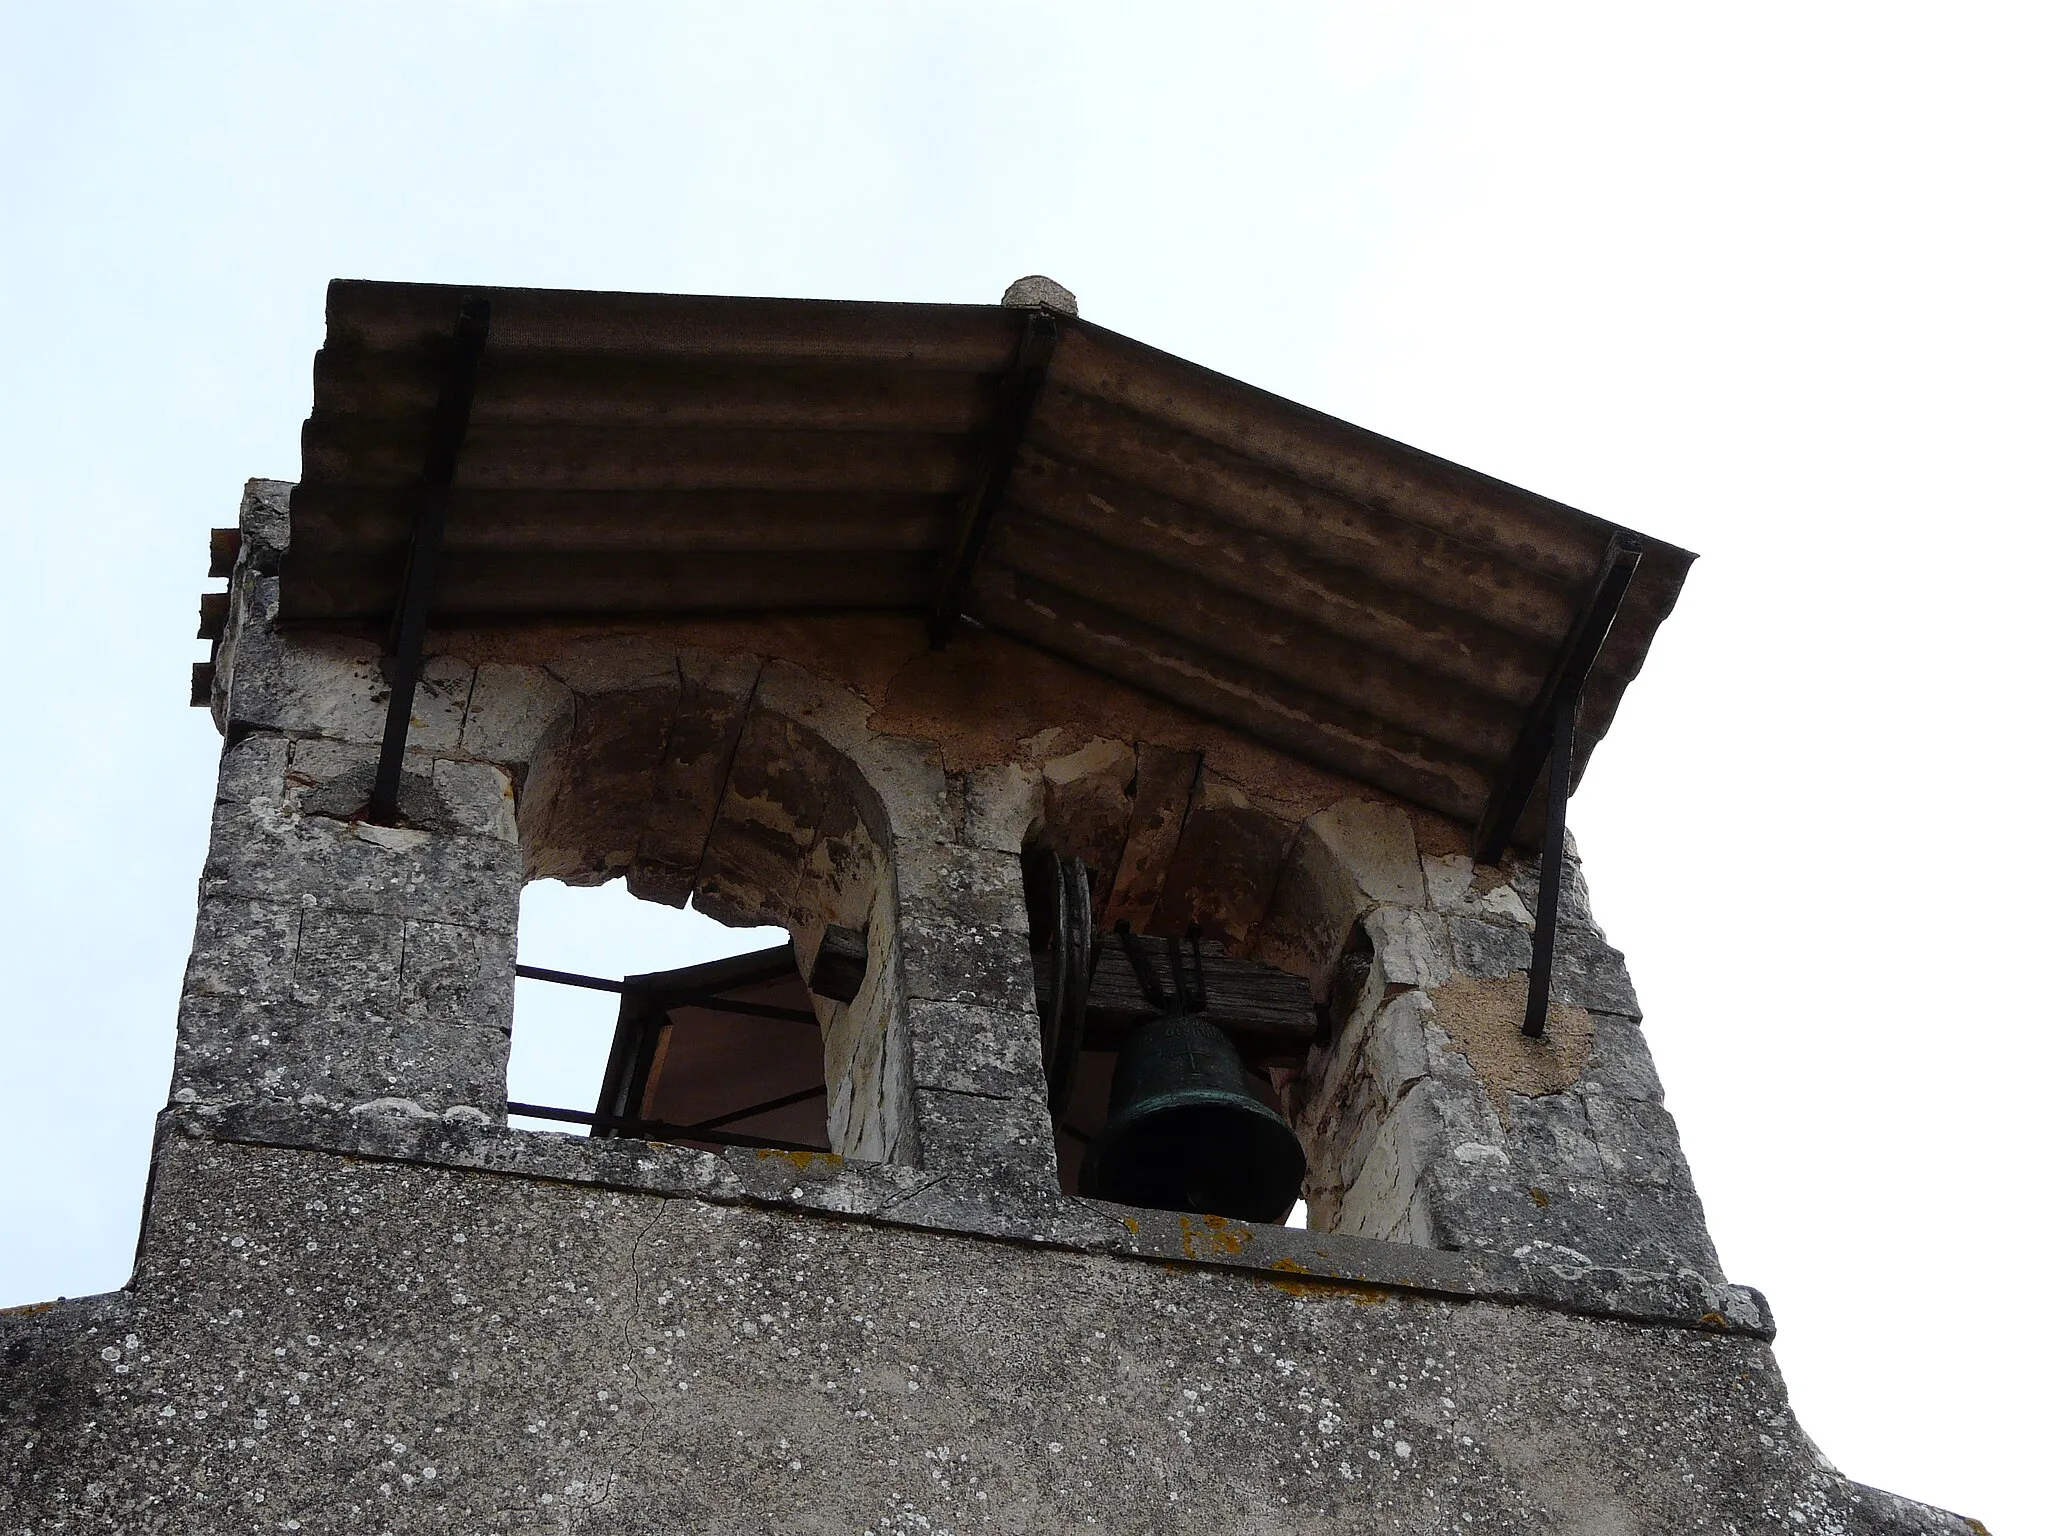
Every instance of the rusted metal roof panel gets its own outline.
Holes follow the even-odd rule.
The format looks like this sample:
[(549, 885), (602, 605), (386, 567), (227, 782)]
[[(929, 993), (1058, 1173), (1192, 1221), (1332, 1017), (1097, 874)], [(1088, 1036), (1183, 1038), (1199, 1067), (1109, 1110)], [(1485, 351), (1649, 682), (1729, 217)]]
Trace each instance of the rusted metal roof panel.
[[(280, 599), (287, 622), (383, 625), (397, 604), (434, 404), (459, 302), (472, 293), (491, 300), (491, 330), (449, 504), (433, 618), (448, 625), (790, 610), (929, 609), (973, 488), (1026, 313), (1006, 308), (515, 290), (338, 281), (332, 286)], [(1353, 426), (1088, 323), (1061, 317), (1059, 340), (966, 596), (968, 618), (1171, 699), (1286, 750), (1467, 822), (1476, 821), (1597, 572), (1615, 525)], [(1691, 555), (1649, 539), (1583, 700), (1581, 768), (1679, 592)]]

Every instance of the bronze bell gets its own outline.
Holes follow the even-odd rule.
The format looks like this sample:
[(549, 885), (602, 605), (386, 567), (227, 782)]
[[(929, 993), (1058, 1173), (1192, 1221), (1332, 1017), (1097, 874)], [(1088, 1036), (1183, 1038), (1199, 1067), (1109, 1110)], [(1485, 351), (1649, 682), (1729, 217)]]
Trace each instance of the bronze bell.
[(1255, 1096), (1237, 1051), (1222, 1031), (1204, 1017), (1198, 950), (1192, 994), (1182, 983), (1178, 944), (1168, 947), (1176, 986), (1168, 999), (1126, 929), (1119, 924), (1119, 933), (1141, 987), (1160, 1014), (1138, 1025), (1123, 1046), (1114, 1071), (1108, 1117), (1091, 1145), (1080, 1176), (1082, 1194), (1125, 1204), (1267, 1222), (1283, 1221), (1298, 1197), (1306, 1166), (1305, 1154), (1285, 1120)]

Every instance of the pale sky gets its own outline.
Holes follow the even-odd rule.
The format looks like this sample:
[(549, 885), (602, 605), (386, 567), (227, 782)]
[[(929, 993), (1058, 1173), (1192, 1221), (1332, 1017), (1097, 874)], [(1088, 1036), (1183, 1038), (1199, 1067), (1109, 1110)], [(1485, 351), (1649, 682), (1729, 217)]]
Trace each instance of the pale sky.
[[(330, 277), (988, 303), (1018, 274), (1045, 271), (1077, 291), (1084, 316), (1228, 373), (1700, 552), (1702, 558), (1572, 807), (1599, 915), (1632, 964), (1651, 1038), (1729, 1274), (1771, 1297), (1794, 1408), (1845, 1473), (1979, 1517), (2002, 1536), (2042, 1530), (2040, 1077), (2048, 1062), (2035, 930), (2043, 534), (2043, 28), (2038, 7), (1981, 5), (1033, 5), (105, 4), (0, 0), (0, 534), (7, 557), (10, 748), (0, 760), (1, 962), (11, 1004), (0, 1024), (0, 1306), (120, 1286), (131, 1262), (151, 1118), (164, 1096), (218, 738), (184, 699), (208, 527), (231, 522), (245, 476), (293, 478)], [(662, 912), (627, 925), (543, 889), (528, 902), (527, 958), (611, 973), (684, 963), (706, 939)], [(520, 1091), (574, 1094), (523, 995)]]

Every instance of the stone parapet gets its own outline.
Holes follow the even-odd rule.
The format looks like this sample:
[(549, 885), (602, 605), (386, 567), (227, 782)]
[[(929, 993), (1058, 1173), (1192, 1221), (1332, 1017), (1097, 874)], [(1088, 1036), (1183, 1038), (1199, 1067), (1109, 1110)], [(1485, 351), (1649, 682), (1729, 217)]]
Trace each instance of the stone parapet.
[[(1767, 1345), (1753, 1335), (1377, 1284), (1327, 1284), (1282, 1262), (1246, 1268), (1223, 1232), (1216, 1252), (1168, 1263), (1107, 1248), (1125, 1213), (1100, 1208), (1101, 1245), (972, 1235), (907, 1212), (928, 1176), (762, 1158), (780, 1193), (755, 1184), (734, 1159), (465, 1127), (361, 1123), (364, 1146), (438, 1146), (436, 1163), (170, 1136), (162, 1146), (135, 1282), (124, 1293), (0, 1317), (0, 1370), (35, 1387), (0, 1402), (0, 1528), (83, 1532), (655, 1530), (1396, 1530), (1490, 1535), (1534, 1529), (1813, 1530), (1844, 1536), (1968, 1536), (1969, 1523), (1843, 1479), (1798, 1429)], [(663, 1195), (559, 1177), (583, 1158), (698, 1186)], [(849, 1181), (896, 1204), (859, 1220), (829, 1208), (819, 1191), (851, 1192)], [(223, 1111), (245, 1133), (304, 1111)], [(1456, 1271), (1464, 1259), (1409, 1249), (1396, 1261)]]

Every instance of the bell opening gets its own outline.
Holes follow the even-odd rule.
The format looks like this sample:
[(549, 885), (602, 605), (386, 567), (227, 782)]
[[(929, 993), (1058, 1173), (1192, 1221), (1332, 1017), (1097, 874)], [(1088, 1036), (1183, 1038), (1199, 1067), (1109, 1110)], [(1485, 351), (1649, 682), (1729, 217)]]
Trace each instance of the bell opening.
[(1153, 1104), (1106, 1127), (1083, 1168), (1082, 1193), (1134, 1206), (1223, 1216), (1251, 1222), (1284, 1221), (1300, 1193), (1306, 1158), (1292, 1132), (1275, 1116), (1243, 1101), (1219, 1098), (1212, 1100)]
[(1288, 1221), (1301, 1195), (1307, 1160), (1284, 1112), (1285, 1092), (1318, 1032), (1319, 1020), (1306, 979), (1237, 954), (1191, 925), (1180, 934), (1133, 933), (1122, 923), (1108, 924), (1092, 898), (1100, 895), (1098, 872), (1042, 846), (1026, 849), (1024, 875), (1044, 1047), (1048, 1101), (1057, 1134), (1058, 1172), (1063, 1192), (1134, 1205), (1267, 1223)]

